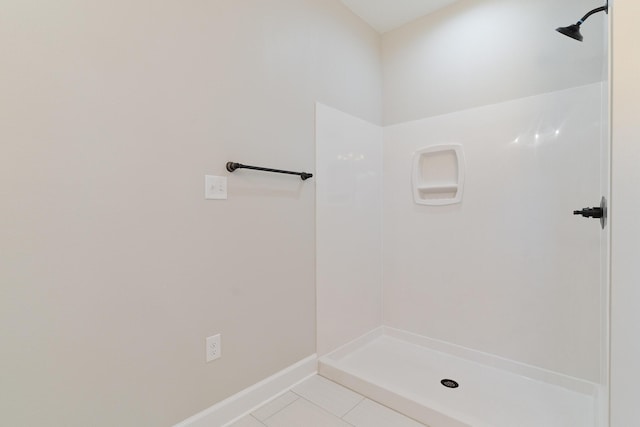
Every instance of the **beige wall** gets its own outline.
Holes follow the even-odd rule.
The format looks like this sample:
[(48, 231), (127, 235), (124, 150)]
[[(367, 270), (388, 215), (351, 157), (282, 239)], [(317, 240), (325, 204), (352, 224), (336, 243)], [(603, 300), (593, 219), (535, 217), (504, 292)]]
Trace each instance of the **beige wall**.
[(638, 365), (640, 358), (640, 268), (638, 261), (640, 254), (640, 224), (637, 219), (640, 208), (640, 175), (638, 167), (640, 163), (640, 124), (638, 120), (640, 108), (640, 55), (637, 44), (638, 38), (637, 17), (640, 13), (640, 4), (633, 0), (616, 0), (612, 8), (612, 201), (611, 209), (612, 249), (611, 280), (612, 285), (611, 326), (611, 427), (622, 427), (640, 425), (640, 408), (637, 403), (640, 392), (640, 369)]
[(591, 17), (583, 27), (584, 44), (554, 32), (554, 28), (575, 23), (589, 8), (599, 6), (582, 0), (567, 0), (559, 2), (555, 0), (462, 0), (450, 6), (383, 35), (384, 124), (393, 124), (564, 89), (601, 81), (606, 58), (602, 54), (605, 43), (603, 26), (606, 20), (602, 14)]
[[(242, 171), (229, 176), (229, 201), (204, 201), (203, 175), (226, 175), (225, 161), (314, 171), (314, 104), (316, 100), (376, 123), (381, 121), (381, 86), (379, 37), (336, 0), (228, 0), (172, 2), (118, 0), (105, 2), (19, 0), (3, 3), (0, 30), (0, 271), (0, 424), (9, 426), (169, 426), (315, 352), (314, 235), (314, 181)], [(211, 364), (204, 364), (204, 338), (215, 333), (223, 333), (223, 358)]]

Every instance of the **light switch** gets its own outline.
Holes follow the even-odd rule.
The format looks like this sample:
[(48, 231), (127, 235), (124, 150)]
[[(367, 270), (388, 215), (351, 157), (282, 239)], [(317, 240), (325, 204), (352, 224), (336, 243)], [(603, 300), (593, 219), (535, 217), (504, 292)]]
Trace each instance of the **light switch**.
[(216, 200), (227, 200), (227, 177), (205, 175), (205, 199)]

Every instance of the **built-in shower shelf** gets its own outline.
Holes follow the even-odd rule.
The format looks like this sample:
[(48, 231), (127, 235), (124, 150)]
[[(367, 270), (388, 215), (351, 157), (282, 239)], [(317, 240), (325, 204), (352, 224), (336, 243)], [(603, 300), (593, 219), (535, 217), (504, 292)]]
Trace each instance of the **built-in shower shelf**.
[(412, 178), (414, 200), (416, 204), (437, 206), (461, 203), (465, 176), (463, 147), (459, 144), (440, 144), (424, 148), (416, 152), (414, 156)]
[(422, 192), (432, 194), (432, 193), (436, 194), (441, 193), (456, 193), (459, 188), (457, 184), (444, 184), (440, 185), (421, 185), (417, 186), (417, 189)]

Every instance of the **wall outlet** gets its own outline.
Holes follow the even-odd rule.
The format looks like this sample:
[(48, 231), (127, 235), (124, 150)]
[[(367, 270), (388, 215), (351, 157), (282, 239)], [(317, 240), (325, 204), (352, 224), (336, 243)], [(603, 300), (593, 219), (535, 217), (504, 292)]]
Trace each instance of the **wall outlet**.
[(217, 359), (221, 357), (222, 353), (221, 352), (221, 334), (216, 334), (218, 335), (207, 337), (206, 340), (206, 362), (210, 362)]

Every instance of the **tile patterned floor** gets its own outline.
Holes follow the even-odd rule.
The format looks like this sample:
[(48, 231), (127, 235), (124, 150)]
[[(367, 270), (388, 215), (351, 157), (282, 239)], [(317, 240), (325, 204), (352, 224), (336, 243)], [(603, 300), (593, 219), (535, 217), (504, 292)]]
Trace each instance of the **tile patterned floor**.
[(291, 390), (261, 407), (233, 424), (229, 427), (425, 427), (424, 425), (388, 408), (378, 404), (352, 391), (322, 377), (316, 375), (295, 387)]

